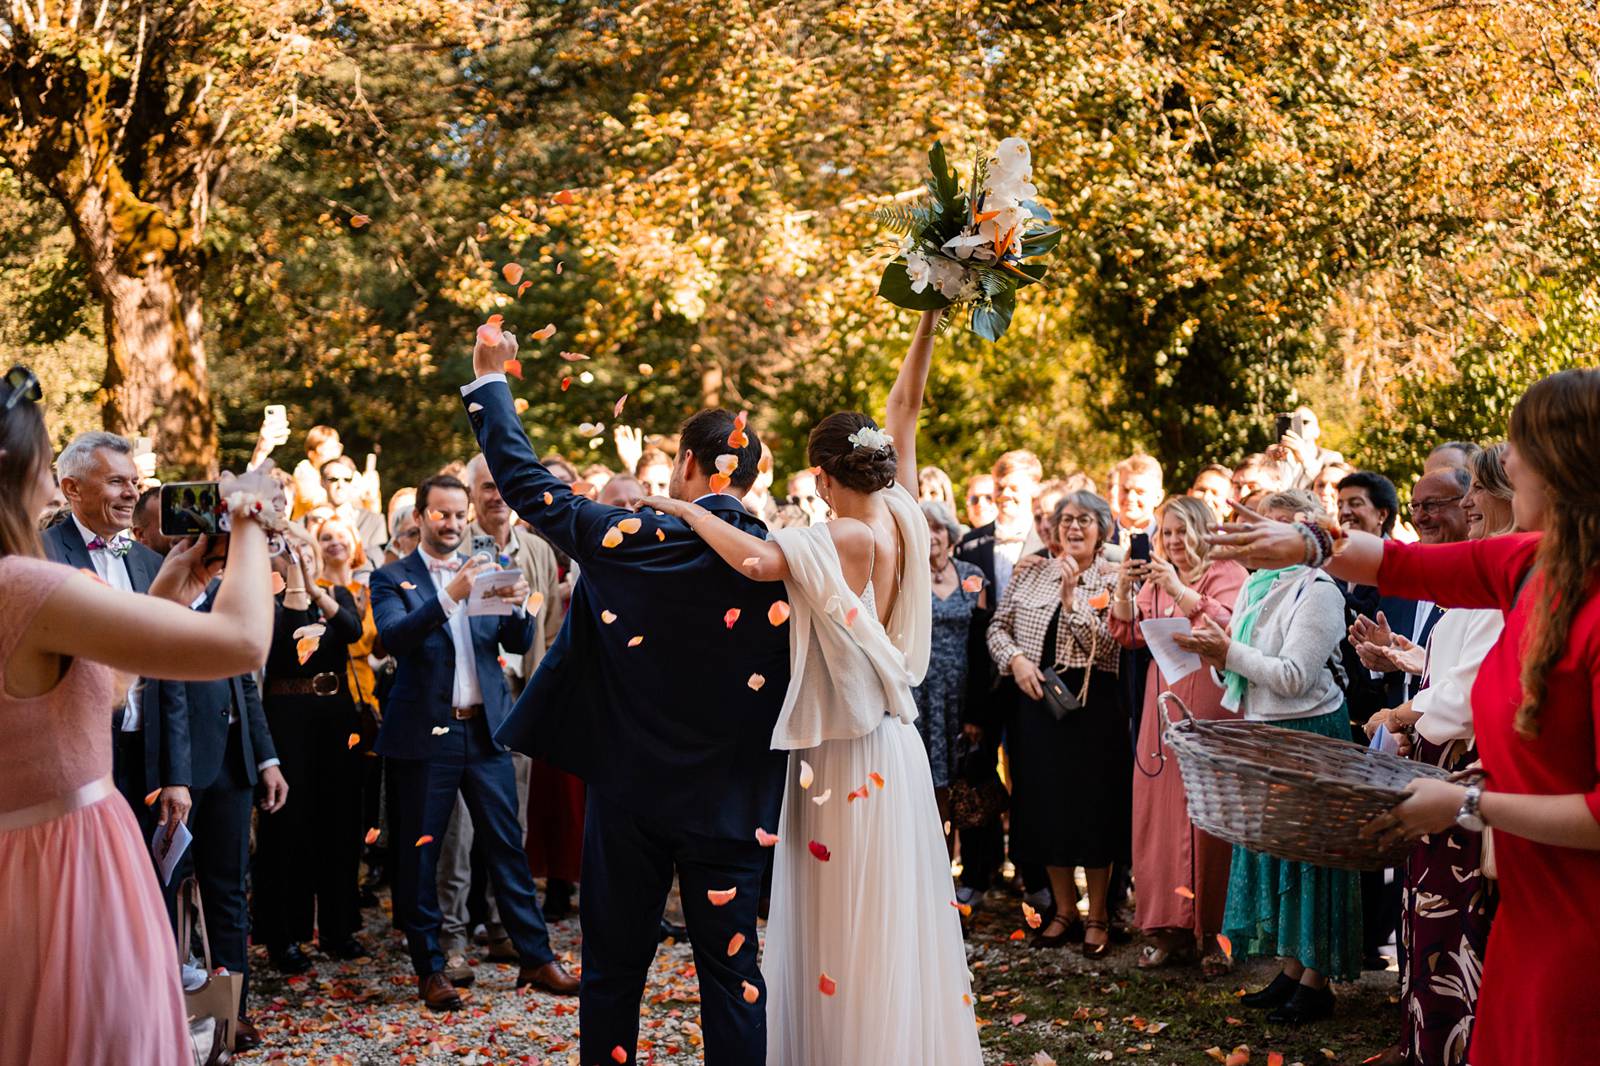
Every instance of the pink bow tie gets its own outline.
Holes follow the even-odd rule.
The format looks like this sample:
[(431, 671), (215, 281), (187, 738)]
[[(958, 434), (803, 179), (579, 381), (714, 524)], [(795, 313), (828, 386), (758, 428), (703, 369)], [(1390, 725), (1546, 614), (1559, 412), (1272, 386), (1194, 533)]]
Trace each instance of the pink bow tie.
[(131, 540), (124, 534), (118, 533), (108, 542), (98, 536), (90, 540), (86, 547), (89, 552), (106, 551), (114, 557), (119, 558), (126, 556), (131, 548)]
[(428, 564), (430, 571), (449, 571), (453, 572), (459, 570), (462, 560), (457, 556), (453, 556), (446, 559), (436, 559), (430, 558)]

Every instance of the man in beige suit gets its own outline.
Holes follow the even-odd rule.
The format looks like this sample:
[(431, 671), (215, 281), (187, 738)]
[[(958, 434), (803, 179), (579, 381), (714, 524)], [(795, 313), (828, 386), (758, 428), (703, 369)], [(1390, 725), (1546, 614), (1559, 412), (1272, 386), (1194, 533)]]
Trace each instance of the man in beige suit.
[[(514, 701), (560, 629), (562, 618), (557, 559), (546, 541), (516, 523), (481, 454), (471, 459), (463, 473), (475, 516), (467, 529), (466, 545), (476, 536), (493, 536), (503, 564), (519, 568), (531, 591), (528, 609), (540, 619), (526, 655), (517, 655), (502, 649), (501, 656)], [(442, 844), (438, 868), (438, 900), (443, 917), (440, 946), (446, 957), (446, 974), (458, 988), (472, 983), (473, 973), (466, 955), (471, 937), (468, 900), (471, 883), (470, 856), (474, 832), (463, 801), (459, 796)], [(491, 889), (487, 922), (488, 959), (515, 961), (518, 953), (499, 923)], [(513, 753), (518, 785), (518, 812), (525, 834), (528, 814), (529, 759), (520, 753)]]

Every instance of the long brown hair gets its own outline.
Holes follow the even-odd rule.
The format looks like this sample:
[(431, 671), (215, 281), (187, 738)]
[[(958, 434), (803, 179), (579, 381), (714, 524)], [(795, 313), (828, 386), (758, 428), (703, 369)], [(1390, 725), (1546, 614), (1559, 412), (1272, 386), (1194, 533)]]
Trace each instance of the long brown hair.
[[(51, 456), (49, 435), (37, 403), (24, 399), (11, 406), (9, 411), (0, 412), (0, 556), (21, 555), (42, 558), (44, 553), (37, 525), (37, 516), (27, 512), (26, 502), (31, 496), (42, 469), (48, 466)], [(10, 388), (0, 383), (0, 401), (9, 397)]]
[(1574, 369), (1548, 376), (1529, 388), (1512, 411), (1509, 436), (1517, 456), (1549, 486), (1542, 536), (1535, 563), (1543, 578), (1539, 604), (1531, 611), (1522, 654), (1522, 700), (1514, 719), (1518, 734), (1531, 739), (1539, 734), (1539, 713), (1547, 693), (1547, 677), (1565, 652), (1572, 622), (1587, 599), (1592, 578), (1600, 561), (1600, 472), (1593, 459), (1600, 450), (1600, 369)]

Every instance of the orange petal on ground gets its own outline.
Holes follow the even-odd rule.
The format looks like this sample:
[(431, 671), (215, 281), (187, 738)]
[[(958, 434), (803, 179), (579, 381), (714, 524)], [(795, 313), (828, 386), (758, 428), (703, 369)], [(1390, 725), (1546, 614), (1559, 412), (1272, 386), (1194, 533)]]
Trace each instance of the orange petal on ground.
[(725, 475), (730, 476), (736, 471), (739, 461), (739, 457), (732, 454), (724, 454), (717, 457), (715, 461), (715, 465), (718, 472)]
[(663, 542), (667, 539), (663, 528), (658, 527), (656, 530), (656, 535), (659, 541)]
[(1012, 932), (1009, 937), (1009, 940), (1014, 941), (1019, 941), (1024, 940), (1026, 935), (1022, 929), (1017, 929)]
[(552, 198), (553, 203), (561, 205), (571, 205), (576, 203), (578, 198), (575, 192), (570, 189), (558, 191)]
[(723, 906), (732, 901), (737, 895), (737, 886), (723, 890), (707, 890), (707, 898), (713, 906)]

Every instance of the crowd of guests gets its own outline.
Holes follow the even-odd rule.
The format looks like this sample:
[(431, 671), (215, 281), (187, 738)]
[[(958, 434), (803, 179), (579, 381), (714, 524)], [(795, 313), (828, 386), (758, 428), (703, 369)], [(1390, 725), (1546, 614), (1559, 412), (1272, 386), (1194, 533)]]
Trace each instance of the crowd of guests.
[[(1396, 960), (1401, 976), (1403, 1028), (1379, 1062), (1463, 1064), (1498, 894), (1482, 834), (1456, 825), (1420, 836), (1402, 868), (1368, 875), (1278, 859), (1215, 840), (1190, 823), (1179, 768), (1162, 750), (1168, 692), (1199, 720), (1237, 718), (1364, 744), (1455, 771), (1477, 763), (1473, 684), (1506, 619), (1490, 604), (1444, 609), (1417, 579), (1401, 594), (1299, 564), (1247, 567), (1212, 550), (1221, 524), (1248, 514), (1283, 523), (1325, 521), (1390, 542), (1435, 545), (1493, 539), (1518, 529), (1505, 443), (1441, 442), (1415, 472), (1404, 506), (1396, 483), (1321, 446), (1316, 414), (1302, 407), (1276, 445), (1233, 464), (1204, 464), (1188, 486), (1170, 484), (1154, 457), (1134, 453), (1101, 477), (1047, 469), (1033, 453), (1013, 450), (961, 482), (934, 466), (918, 478), (930, 539), (933, 608), (932, 663), (915, 697), (964, 913), (1021, 894), (1037, 950), (1075, 949), (1097, 959), (1137, 935), (1139, 968), (1189, 967), (1220, 977), (1246, 956), (1278, 958), (1279, 975), (1242, 1000), (1282, 1024), (1314, 1023), (1335, 1013), (1331, 984)], [(428, 1007), (450, 1010), (472, 978), (472, 955), (522, 963), (520, 982), (567, 994), (577, 985), (550, 953), (545, 923), (570, 916), (582, 858), (583, 782), (492, 744), (484, 709), (519, 695), (560, 626), (579, 568), (509, 511), (480, 455), (382, 499), (375, 460), (359, 468), (333, 428), (314, 427), (293, 470), (274, 469), (294, 518), (273, 561), (274, 624), (264, 670), (212, 682), (139, 681), (113, 719), (116, 784), (146, 832), (185, 820), (217, 964), (248, 975), (247, 943), (265, 944), (273, 967), (290, 975), (311, 969), (314, 952), (344, 960), (367, 954), (361, 911), (388, 882)], [(124, 590), (145, 592), (174, 542), (160, 532), (158, 487), (125, 438), (90, 432), (55, 458), (60, 496), (40, 519), (46, 553)], [(619, 426), (616, 468), (546, 456), (544, 465), (582, 494), (623, 508), (668, 491), (671, 443)], [(780, 496), (769, 451), (744, 505), (774, 528), (823, 522), (829, 514), (809, 470), (787, 476)], [(483, 565), (520, 570), (514, 611), (470, 620), (461, 606)], [(1168, 679), (1150, 652), (1141, 622), (1187, 619), (1178, 641), (1203, 667)], [(451, 707), (450, 744), (408, 722), (412, 704), (429, 699)], [(255, 461), (288, 443), (285, 426), (263, 425)], [(216, 583), (190, 607), (212, 610)]]

